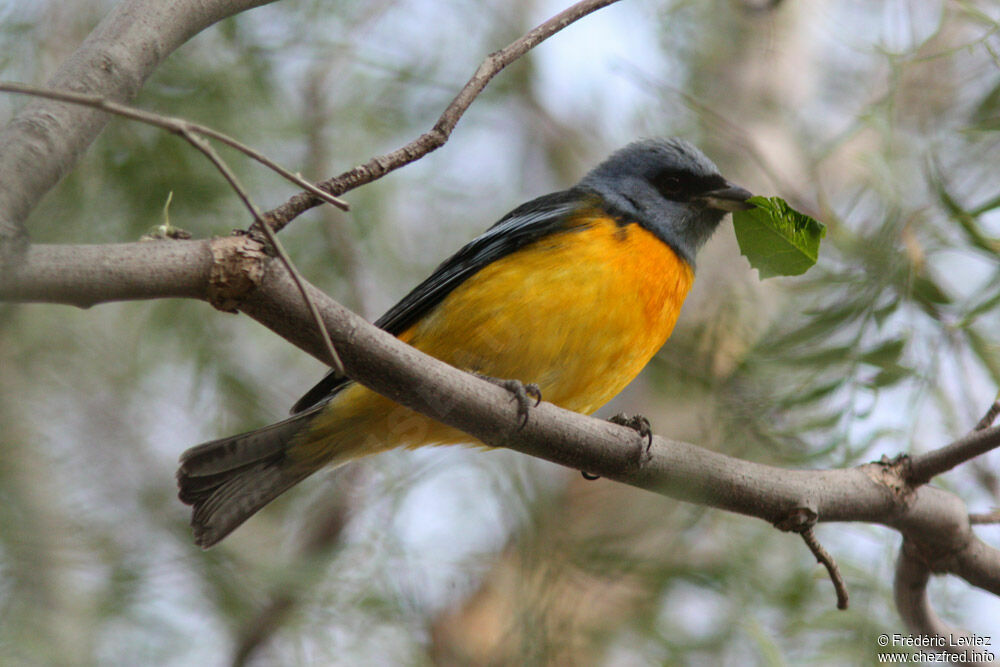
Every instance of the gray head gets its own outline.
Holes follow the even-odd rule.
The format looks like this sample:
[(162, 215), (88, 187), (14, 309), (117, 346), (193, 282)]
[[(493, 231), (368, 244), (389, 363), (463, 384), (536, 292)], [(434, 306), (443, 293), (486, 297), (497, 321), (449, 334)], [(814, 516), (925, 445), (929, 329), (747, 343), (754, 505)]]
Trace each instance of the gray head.
[(693, 265), (696, 253), (712, 234), (727, 212), (753, 207), (745, 203), (752, 193), (729, 182), (721, 176), (715, 164), (693, 145), (680, 138), (639, 140), (617, 151), (585, 176), (577, 187), (597, 193), (612, 211), (634, 220), (655, 234)]

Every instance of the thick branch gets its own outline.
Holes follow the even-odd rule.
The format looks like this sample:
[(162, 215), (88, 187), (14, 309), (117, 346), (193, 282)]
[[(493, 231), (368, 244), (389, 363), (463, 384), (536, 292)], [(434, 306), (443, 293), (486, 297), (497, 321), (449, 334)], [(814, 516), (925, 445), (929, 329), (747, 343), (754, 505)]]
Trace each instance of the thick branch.
[[(48, 88), (86, 93), (121, 102), (134, 98), (147, 78), (167, 56), (197, 33), (220, 20), (273, 0), (124, 0), (107, 15), (72, 56), (65, 61), (46, 84)], [(25, 239), (23, 222), (44, 194), (72, 168), (81, 154), (94, 140), (107, 122), (107, 115), (91, 109), (44, 100), (35, 100), (23, 108), (0, 134), (0, 241)]]
[(179, 297), (206, 299), (213, 262), (212, 244), (238, 242), (239, 236), (208, 241), (149, 241), (120, 244), (88, 245), (55, 245), (33, 244), (27, 247), (23, 256), (16, 261), (0, 262), (0, 301), (58, 303), (86, 308), (95, 304), (114, 301)]
[[(487, 444), (517, 451), (679, 499), (753, 516), (777, 525), (804, 506), (815, 512), (819, 521), (861, 521), (883, 524), (899, 530), (927, 565), (938, 572), (950, 572), (985, 590), (1000, 595), (1000, 551), (982, 542), (972, 531), (966, 507), (957, 496), (929, 486), (909, 487), (904, 464), (874, 463), (847, 470), (809, 471), (785, 470), (736, 459), (681, 442), (654, 438), (647, 462), (642, 464), (643, 438), (633, 430), (572, 413), (546, 403), (532, 410), (524, 427), (504, 390), (428, 357), (371, 326), (317, 291), (312, 298), (320, 307), (349, 376), (404, 405), (467, 432)], [(321, 349), (305, 309), (289, 295), (291, 282), (273, 275), (243, 305), (242, 310), (287, 338), (294, 334), (298, 344), (314, 351)], [(979, 431), (983, 438), (1000, 438), (1000, 427)]]
[[(897, 607), (908, 629), (915, 634), (938, 637), (942, 639), (942, 647), (957, 658), (961, 664), (986, 664), (973, 658), (975, 649), (973, 637), (970, 633), (952, 627), (943, 622), (934, 611), (929, 602), (926, 589), (931, 572), (916, 549), (908, 542), (904, 541), (896, 566), (894, 581), (894, 592)], [(967, 642), (968, 646), (956, 646), (960, 641), (959, 637)]]
[[(400, 403), (464, 431), (491, 445), (505, 447), (682, 499), (759, 517), (771, 523), (781, 523), (794, 508), (810, 507), (822, 521), (868, 521), (908, 530), (948, 520), (950, 528), (965, 533), (969, 519), (955, 496), (927, 486), (908, 492), (903, 479), (904, 466), (876, 463), (848, 470), (792, 471), (743, 461), (683, 443), (654, 438), (649, 461), (639, 465), (640, 436), (633, 430), (579, 415), (546, 403), (531, 411), (527, 426), (520, 430), (516, 409), (505, 390), (433, 359), (380, 330), (306, 282), (307, 289), (342, 355), (349, 376)], [(261, 275), (250, 280), (243, 292), (232, 294), (233, 305), (313, 356), (326, 360), (323, 344), (302, 297), (282, 266), (266, 257), (251, 237), (239, 236), (200, 241), (157, 241), (97, 246), (34, 245), (8, 279), (0, 283), (0, 299), (11, 301), (42, 301), (87, 306), (104, 301), (171, 297), (210, 298), (214, 259), (232, 251), (238, 255), (231, 265), (262, 263), (259, 268), (238, 267), (227, 272)], [(983, 439), (1000, 437), (1000, 426), (978, 432)]]
[[(681, 499), (755, 516), (777, 525), (795, 508), (808, 507), (823, 521), (862, 521), (880, 523), (908, 531), (937, 523), (961, 534), (954, 543), (935, 541), (947, 553), (969, 542), (968, 516), (957, 497), (929, 486), (907, 491), (903, 466), (877, 462), (849, 470), (791, 471), (743, 461), (683, 443), (654, 438), (648, 461), (640, 465), (637, 453), (644, 442), (634, 430), (578, 415), (546, 403), (532, 410), (523, 430), (506, 391), (432, 358), (379, 330), (308, 283), (304, 286), (316, 304), (351, 377), (402, 404), (462, 430), (491, 445), (505, 447)], [(0, 286), (0, 299), (15, 301), (43, 301), (86, 306), (104, 301), (143, 298), (188, 297), (208, 300), (212, 285), (213, 261), (231, 251), (237, 254), (228, 273), (261, 274), (249, 280), (247, 289), (233, 294), (231, 304), (318, 359), (328, 360), (319, 333), (297, 289), (280, 264), (266, 257), (251, 237), (240, 236), (201, 241), (158, 241), (98, 246), (36, 246)], [(1000, 426), (978, 432), (982, 438), (1000, 438)]]
[[(636, 454), (644, 443), (634, 430), (587, 418), (546, 403), (531, 410), (527, 425), (520, 429), (516, 409), (504, 390), (424, 355), (374, 327), (310, 286), (310, 290), (341, 353), (349, 376), (400, 403), (460, 429), (491, 445), (501, 446), (691, 502), (697, 502), (778, 523), (799, 506), (813, 508), (821, 521), (861, 521), (879, 523), (936, 543), (939, 558), (951, 558), (975, 541), (964, 506), (956, 496), (928, 486), (907, 492), (900, 468), (876, 462), (848, 470), (811, 471), (787, 470), (743, 461), (684, 443), (654, 438), (649, 461), (640, 466)], [(319, 339), (289, 280), (271, 269), (260, 288), (249, 296), (240, 309), (317, 357), (322, 353)], [(979, 563), (961, 558), (968, 576), (979, 579), (976, 585), (1000, 592), (1000, 552), (988, 549)], [(1000, 427), (981, 432), (987, 437), (998, 437)], [(940, 529), (955, 534), (947, 540), (936, 534)]]
[[(910, 487), (904, 461), (872, 463), (846, 470), (787, 470), (736, 459), (689, 444), (655, 437), (647, 455), (645, 439), (632, 429), (573, 413), (547, 403), (532, 409), (524, 426), (506, 390), (427, 356), (378, 329), (307, 283), (306, 289), (319, 310), (350, 377), (401, 404), (461, 430), (489, 445), (507, 448), (679, 499), (753, 516), (778, 525), (806, 507), (821, 521), (861, 521), (885, 525), (900, 531), (932, 572), (951, 572), (979, 587), (1000, 596), (1000, 551), (983, 543), (972, 532), (965, 505), (956, 495), (928, 486)], [(252, 238), (241, 236), (201, 241), (165, 241), (105, 246), (39, 246), (31, 249), (11, 279), (0, 283), (0, 299), (22, 301), (39, 300), (80, 305), (131, 298), (188, 297), (210, 300), (223, 287), (236, 283), (229, 303), (319, 359), (330, 362), (309, 310), (283, 266), (265, 256)], [(983, 439), (1000, 437), (1000, 426), (978, 432)], [(231, 277), (250, 276), (244, 284)], [(232, 265), (220, 274), (218, 265)]]

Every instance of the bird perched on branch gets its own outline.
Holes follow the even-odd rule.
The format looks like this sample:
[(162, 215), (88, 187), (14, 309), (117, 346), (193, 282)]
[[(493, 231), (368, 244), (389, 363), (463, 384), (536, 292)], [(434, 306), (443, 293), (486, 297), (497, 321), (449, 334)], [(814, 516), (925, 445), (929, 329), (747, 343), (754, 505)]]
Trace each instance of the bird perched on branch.
[[(705, 154), (681, 139), (638, 140), (611, 155), (571, 188), (534, 199), (513, 210), (447, 260), (375, 323), (401, 340), (456, 367), (490, 378), (501, 378), (525, 400), (524, 389), (562, 407), (589, 415), (621, 391), (643, 368), (670, 335), (693, 280), (695, 256), (727, 212), (747, 207), (751, 193), (725, 180)], [(182, 454), (177, 476), (180, 500), (193, 506), (192, 523), (196, 543), (207, 548), (218, 542), (277, 496), (321, 468), (393, 448), (471, 442), (472, 437), (394, 403), (359, 384), (330, 373), (293, 405), (291, 418), (254, 431), (198, 445)]]

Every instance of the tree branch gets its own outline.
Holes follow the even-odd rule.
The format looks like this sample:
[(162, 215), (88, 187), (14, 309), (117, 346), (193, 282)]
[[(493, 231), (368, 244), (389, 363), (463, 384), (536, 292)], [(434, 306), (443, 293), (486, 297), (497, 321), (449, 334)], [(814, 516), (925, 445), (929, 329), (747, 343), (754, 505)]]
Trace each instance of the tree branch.
[(849, 604), (849, 595), (843, 577), (835, 560), (829, 552), (824, 548), (815, 535), (814, 528), (811, 526), (800, 532), (802, 539), (820, 564), (825, 567), (834, 587), (837, 599), (837, 609), (846, 610)]
[(992, 426), (1000, 412), (1000, 400), (995, 400), (974, 428), (975, 431), (980, 431)]
[[(544, 22), (504, 48), (487, 56), (430, 130), (404, 146), (386, 155), (374, 157), (366, 163), (319, 184), (322, 189), (334, 195), (339, 195), (375, 180), (390, 172), (414, 161), (444, 145), (463, 114), (495, 75), (540, 43), (579, 19), (619, 0), (582, 0)], [(300, 214), (318, 205), (320, 201), (308, 193), (299, 193), (283, 204), (268, 212), (265, 217), (275, 231), (279, 231)]]
[[(975, 659), (975, 646), (971, 633), (951, 627), (942, 621), (934, 611), (929, 602), (926, 589), (931, 572), (911, 543), (904, 540), (896, 566), (894, 581), (894, 593), (897, 607), (906, 625), (911, 632), (929, 636), (933, 636), (943, 639), (942, 647), (962, 664), (987, 664)], [(959, 637), (969, 642), (969, 646), (955, 646)]]
[[(649, 461), (640, 465), (635, 453), (639, 436), (631, 429), (581, 416), (546, 403), (533, 409), (523, 430), (506, 390), (435, 360), (378, 329), (307, 282), (305, 286), (339, 349), (349, 376), (401, 404), (460, 429), (493, 446), (501, 446), (684, 500), (751, 515), (776, 524), (798, 507), (812, 507), (820, 521), (862, 521), (880, 523), (907, 531), (938, 523), (965, 533), (968, 529), (968, 513), (938, 499), (924, 506), (923, 497), (958, 498), (931, 487), (906, 488), (902, 464), (877, 462), (846, 470), (814, 471), (787, 470), (739, 460), (686, 444), (654, 438)], [(233, 296), (240, 310), (320, 360), (327, 356), (308, 309), (282, 266), (264, 255), (262, 246), (244, 235), (203, 241), (159, 241), (97, 246), (32, 246), (23, 263), (0, 286), (0, 299), (11, 301), (42, 301), (85, 306), (115, 300), (184, 297), (208, 300), (213, 287), (213, 258), (232, 253), (243, 266), (226, 273), (261, 274), (248, 281), (252, 286)], [(978, 432), (981, 438), (1000, 438), (1000, 426)]]
[(974, 525), (995, 524), (1000, 523), (1000, 510), (996, 510), (986, 513), (973, 513), (969, 515), (970, 523)]
[[(908, 482), (906, 459), (887, 460), (841, 470), (787, 470), (736, 459), (686, 443), (654, 437), (647, 457), (635, 456), (641, 437), (632, 429), (567, 411), (546, 402), (531, 410), (524, 426), (507, 390), (431, 358), (363, 320), (306, 282), (304, 286), (318, 309), (350, 377), (400, 404), (461, 430), (491, 446), (507, 448), (678, 499), (752, 516), (778, 525), (803, 507), (815, 514), (817, 521), (860, 521), (885, 525), (899, 530), (931, 571), (954, 573), (976, 586), (1000, 596), (1000, 551), (982, 542), (972, 531), (966, 507), (959, 497), (931, 486), (912, 487)], [(202, 241), (162, 241), (104, 246), (40, 246), (31, 248), (10, 279), (0, 284), (0, 299), (20, 301), (36, 300), (81, 305), (132, 298), (190, 297), (207, 300), (224, 288), (232, 304), (294, 344), (329, 364), (329, 359), (308, 308), (283, 266), (264, 254), (262, 245), (246, 235)], [(1000, 427), (991, 427), (975, 434), (986, 440), (1000, 438)]]
[(265, 156), (224, 134), (207, 127), (181, 119), (169, 117), (132, 108), (109, 101), (101, 97), (54, 91), (18, 84), (0, 82), (0, 91), (20, 93), (94, 108), (161, 128), (178, 135), (200, 152), (213, 164), (244, 204), (254, 221), (256, 227), (260, 228), (296, 284), (312, 313), (334, 368), (338, 374), (343, 374), (343, 366), (314, 305), (310, 302), (302, 282), (302, 278), (277, 238), (274, 231), (263, 221), (262, 214), (234, 173), (204, 137), (212, 137), (267, 166), (295, 184), (305, 187), (310, 192), (324, 201), (345, 210), (349, 209), (345, 202), (328, 194), (277, 164)]
[[(134, 98), (147, 78), (169, 54), (205, 28), (223, 19), (273, 0), (172, 0), (168, 3), (145, 0), (123, 0), (105, 17), (74, 54), (65, 61), (47, 83), (47, 88), (82, 92), (121, 102)], [(27, 237), (22, 223), (44, 194), (69, 172), (85, 149), (92, 143), (107, 122), (107, 114), (81, 107), (71, 107), (52, 101), (36, 100), (24, 107), (0, 133), (0, 239), (9, 254), (12, 248), (22, 249)]]
[(213, 247), (243, 242), (240, 237), (225, 237), (211, 240), (191, 241), (148, 241), (120, 244), (82, 245), (31, 244), (17, 262), (0, 263), (0, 301), (57, 303), (85, 308), (104, 302), (181, 297), (208, 300), (214, 261)]
[(915, 485), (927, 483), (934, 477), (1000, 446), (1000, 435), (995, 428), (977, 428), (966, 436), (946, 446), (912, 458), (910, 462), (908, 479), (910, 483)]
[(204, 154), (223, 176), (246, 207), (254, 220), (256, 226), (260, 228), (296, 286), (312, 316), (314, 326), (316, 326), (332, 366), (338, 375), (342, 376), (344, 372), (343, 365), (315, 305), (311, 300), (304, 286), (304, 280), (285, 251), (274, 231), (263, 221), (262, 214), (236, 176), (205, 139), (194, 134), (186, 128), (181, 128), (181, 134), (191, 145)]

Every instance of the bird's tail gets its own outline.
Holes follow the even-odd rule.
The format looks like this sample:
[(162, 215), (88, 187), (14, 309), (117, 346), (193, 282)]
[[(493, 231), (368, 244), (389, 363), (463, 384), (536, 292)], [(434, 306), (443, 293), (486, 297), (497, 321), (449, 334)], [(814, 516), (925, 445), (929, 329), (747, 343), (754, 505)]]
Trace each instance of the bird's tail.
[(196, 544), (204, 548), (211, 547), (225, 537), (268, 503), (319, 468), (322, 462), (311, 465), (289, 459), (286, 455), (289, 447), (298, 435), (306, 432), (310, 423), (323, 405), (261, 429), (195, 446), (182, 454), (177, 477), (180, 501), (193, 506), (191, 523)]
[(410, 410), (359, 385), (353, 384), (336, 393), (331, 401), (317, 405), (282, 421), (254, 431), (198, 445), (182, 454), (177, 475), (180, 501), (193, 506), (191, 523), (196, 543), (206, 549), (216, 544), (276, 497), (324, 466), (342, 464), (357, 458), (400, 446), (414, 447), (468, 441), (468, 436)]

